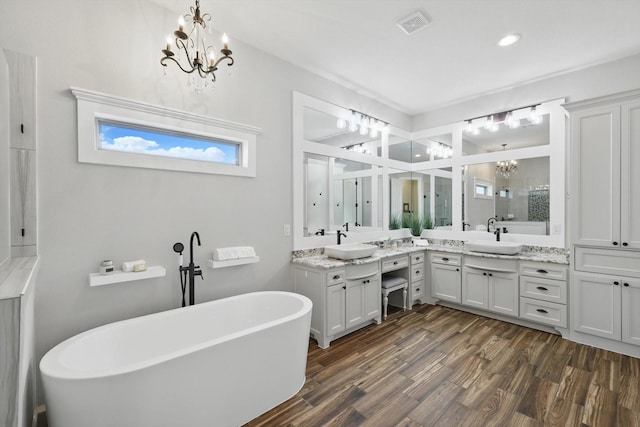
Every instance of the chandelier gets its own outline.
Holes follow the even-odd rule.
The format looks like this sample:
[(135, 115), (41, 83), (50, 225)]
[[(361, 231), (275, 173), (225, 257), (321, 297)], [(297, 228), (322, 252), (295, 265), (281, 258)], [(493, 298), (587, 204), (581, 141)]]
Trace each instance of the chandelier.
[[(201, 14), (200, 9), (200, 1), (196, 0), (195, 7), (190, 8), (191, 13), (184, 16), (180, 15), (178, 22), (178, 29), (171, 35), (167, 37), (166, 49), (162, 49), (164, 56), (159, 62), (166, 68), (168, 60), (174, 62), (184, 73), (191, 74), (197, 71), (200, 77), (204, 79), (210, 77), (212, 82), (216, 81), (215, 72), (222, 61), (227, 61), (229, 66), (233, 65), (232, 51), (228, 47), (228, 38), (225, 32), (222, 37), (223, 48), (220, 50), (221, 56), (217, 58), (213, 47), (206, 39), (206, 35), (210, 33), (210, 28), (206, 31), (208, 25), (211, 21), (211, 15), (207, 13)], [(191, 31), (187, 34), (183, 29), (186, 22), (192, 23)], [(175, 44), (175, 54), (172, 48)]]
[[(513, 160), (506, 160), (497, 162), (496, 167), (496, 174), (499, 174), (506, 179), (507, 179), (513, 174), (517, 173), (518, 167), (517, 161)], [(503, 152), (506, 148), (506, 144), (502, 144)]]

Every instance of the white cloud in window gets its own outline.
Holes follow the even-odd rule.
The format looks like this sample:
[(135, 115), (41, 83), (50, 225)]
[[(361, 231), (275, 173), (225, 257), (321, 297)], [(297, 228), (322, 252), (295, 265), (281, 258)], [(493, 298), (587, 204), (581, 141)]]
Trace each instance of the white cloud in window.
[(197, 149), (190, 147), (184, 147), (178, 146), (167, 149), (163, 148), (155, 148), (159, 146), (157, 142), (138, 137), (130, 136), (114, 138), (113, 143), (101, 140), (101, 148), (109, 150), (122, 151), (163, 156), (213, 162), (224, 162), (225, 158), (225, 153), (217, 147), (210, 147), (206, 149)]

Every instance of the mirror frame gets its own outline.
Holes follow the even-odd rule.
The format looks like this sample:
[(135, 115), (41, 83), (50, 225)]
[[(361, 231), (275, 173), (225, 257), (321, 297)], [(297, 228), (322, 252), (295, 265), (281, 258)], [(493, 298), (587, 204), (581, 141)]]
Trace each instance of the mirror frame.
[[(336, 235), (322, 236), (304, 236), (304, 171), (303, 164), (305, 152), (346, 159), (380, 166), (382, 173), (382, 200), (372, 201), (382, 205), (382, 228), (371, 231), (348, 232), (348, 243), (375, 241), (382, 237), (401, 238), (410, 236), (409, 229), (389, 230), (389, 223), (384, 219), (389, 215), (390, 195), (389, 170), (404, 170), (408, 172), (427, 173), (436, 169), (451, 168), (452, 182), (452, 226), (450, 230), (424, 230), (421, 236), (429, 238), (459, 240), (486, 239), (486, 231), (462, 231), (462, 168), (466, 165), (493, 162), (504, 160), (549, 157), (550, 167), (550, 235), (529, 235), (511, 234), (507, 239), (521, 241), (525, 244), (566, 248), (565, 230), (566, 158), (566, 111), (563, 107), (564, 98), (541, 103), (537, 108), (542, 115), (549, 114), (549, 144), (545, 145), (462, 156), (462, 144), (465, 120), (429, 129), (411, 132), (390, 125), (390, 132), (382, 134), (382, 150), (380, 157), (355, 152), (304, 140), (304, 108), (312, 108), (339, 117), (349, 110), (319, 99), (293, 91), (293, 250), (324, 247), (335, 243)], [(413, 141), (451, 133), (453, 154), (451, 158), (408, 163), (388, 158), (389, 133)]]

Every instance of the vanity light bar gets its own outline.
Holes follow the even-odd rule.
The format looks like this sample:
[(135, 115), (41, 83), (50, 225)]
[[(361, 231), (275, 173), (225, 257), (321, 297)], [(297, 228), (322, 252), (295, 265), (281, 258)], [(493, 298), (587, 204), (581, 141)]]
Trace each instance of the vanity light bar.
[(526, 119), (532, 124), (536, 125), (542, 123), (543, 119), (537, 110), (537, 108), (540, 104), (531, 105), (501, 112), (485, 116), (480, 116), (470, 119), (465, 120), (466, 124), (465, 132), (477, 135), (481, 128), (494, 132), (498, 130), (500, 122), (513, 129), (520, 127), (522, 119)]
[(350, 111), (349, 118), (339, 117), (336, 122), (336, 127), (339, 129), (343, 129), (347, 128), (351, 132), (355, 132), (359, 130), (359, 132), (362, 136), (369, 134), (370, 137), (377, 138), (379, 132), (389, 132), (389, 123), (356, 110), (351, 109)]

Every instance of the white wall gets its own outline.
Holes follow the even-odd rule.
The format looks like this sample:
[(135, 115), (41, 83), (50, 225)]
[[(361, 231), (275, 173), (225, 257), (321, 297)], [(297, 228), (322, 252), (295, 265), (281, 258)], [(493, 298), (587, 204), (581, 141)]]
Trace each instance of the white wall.
[(640, 54), (615, 61), (543, 79), (516, 87), (489, 94), (480, 94), (475, 98), (414, 116), (412, 129), (415, 131), (460, 121), (474, 117), (560, 98), (565, 97), (567, 102), (581, 100), (628, 90), (640, 88)]
[(8, 66), (2, 49), (0, 49), (0, 265), (10, 257), (10, 194), (9, 190), (10, 186), (9, 145), (9, 130), (8, 126), (9, 120), (9, 75)]
[[(196, 283), (196, 303), (256, 290), (292, 290), (290, 263), (292, 237), (283, 237), (283, 224), (292, 224), (291, 109), (292, 89), (376, 116), (408, 129), (411, 118), (237, 41), (231, 43), (237, 65), (220, 71), (214, 91), (196, 95), (186, 87), (186, 76), (170, 68), (164, 77), (159, 61), (166, 34), (175, 26), (176, 15), (145, 1), (64, 1), (0, 2), (0, 47), (34, 55), (38, 58), (39, 172), (39, 252), (42, 258), (36, 297), (37, 359), (59, 342), (82, 331), (105, 323), (179, 306), (180, 298), (176, 256), (170, 248), (179, 240), (188, 248), (190, 232), (199, 231), (203, 245), (195, 249), (195, 261), (204, 268), (204, 280)], [(77, 163), (76, 103), (68, 88), (73, 86), (256, 126), (264, 130), (257, 143), (257, 175), (256, 179), (84, 164)], [(97, 271), (101, 259), (113, 259), (116, 263), (140, 258), (167, 267), (167, 277), (93, 288), (88, 287), (88, 274)], [(204, 267), (215, 247), (253, 244), (262, 262), (248, 266), (211, 270)]]

